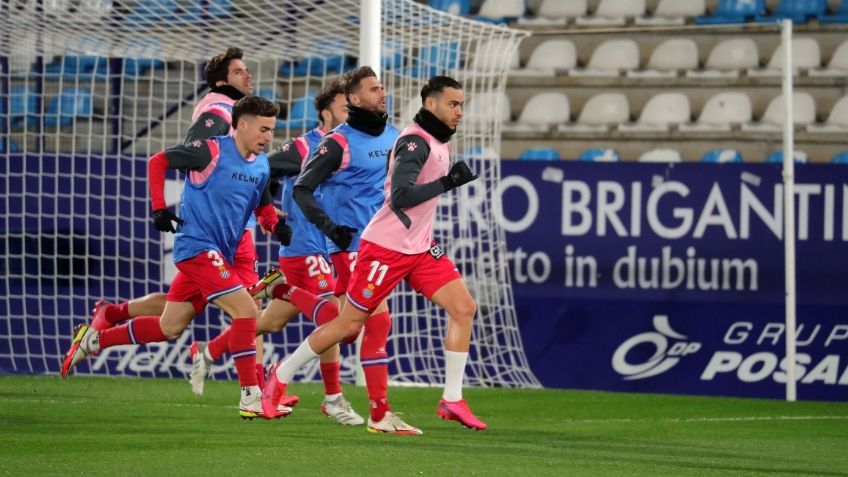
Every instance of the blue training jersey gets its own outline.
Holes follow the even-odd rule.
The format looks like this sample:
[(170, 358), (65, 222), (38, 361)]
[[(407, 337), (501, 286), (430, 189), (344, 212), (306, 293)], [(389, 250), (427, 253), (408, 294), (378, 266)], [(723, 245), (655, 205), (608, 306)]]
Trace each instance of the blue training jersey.
[[(340, 167), (322, 185), (324, 210), (336, 224), (346, 225), (358, 229), (348, 249), (352, 251), (358, 251), (361, 233), (384, 202), (384, 188), (388, 155), (400, 131), (388, 124), (380, 136), (372, 136), (343, 123), (330, 134), (347, 152), (343, 158)], [(329, 254), (341, 251), (334, 243), (328, 240)]]
[[(292, 194), (293, 188), (298, 176), (294, 175), (284, 178), (282, 186), (282, 208), (287, 213), (286, 222), (292, 229), (292, 243), (288, 246), (279, 246), (279, 257), (295, 257), (321, 254), (326, 256), (329, 241), (323, 233), (307, 220), (300, 208), (294, 200)], [(315, 128), (297, 139), (283, 146), (304, 148), (299, 151), (302, 162), (307, 161), (323, 136), (321, 128)], [(324, 208), (325, 204), (322, 197), (322, 187), (315, 190), (315, 197)]]
[(218, 136), (210, 140), (218, 143), (218, 158), (212, 157), (212, 162), (217, 162), (209, 175), (201, 183), (192, 183), (192, 174), (187, 174), (181, 200), (179, 217), (185, 222), (177, 228), (174, 247), (174, 261), (178, 262), (189, 259), (209, 250), (217, 250), (231, 265), (249, 219), (259, 204), (270, 175), (269, 163), (263, 151), (252, 161), (248, 161), (239, 153), (232, 136)]

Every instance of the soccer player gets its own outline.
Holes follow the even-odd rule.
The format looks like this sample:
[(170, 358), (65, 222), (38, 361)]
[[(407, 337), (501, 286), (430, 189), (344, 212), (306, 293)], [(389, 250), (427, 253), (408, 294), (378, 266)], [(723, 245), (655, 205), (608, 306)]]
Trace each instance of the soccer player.
[[(185, 142), (189, 143), (197, 139), (203, 140), (216, 136), (226, 135), (231, 132), (231, 112), (233, 104), (244, 96), (252, 94), (254, 87), (252, 77), (243, 59), (243, 50), (229, 47), (226, 51), (214, 57), (206, 64), (205, 73), (207, 83), (211, 89), (197, 104), (193, 112), (192, 121)], [(105, 330), (120, 322), (140, 316), (162, 315), (166, 300), (166, 294), (158, 292), (117, 304), (111, 304), (101, 300), (95, 304), (92, 315), (91, 327), (97, 330)], [(257, 273), (258, 259), (251, 230), (256, 226), (252, 216), (240, 240), (233, 265), (245, 288), (250, 287), (260, 278)], [(264, 370), (262, 366), (262, 343), (261, 338), (257, 342), (257, 374), (261, 388), (264, 384)], [(207, 305), (199, 296), (200, 301), (194, 304), (198, 315)], [(202, 382), (199, 394), (202, 393)]]
[[(386, 95), (382, 84), (371, 67), (363, 66), (344, 75), (344, 89), (349, 118), (321, 140), (294, 185), (293, 197), (305, 217), (330, 239), (329, 251), (337, 276), (334, 294), (341, 298), (346, 290), (360, 240), (360, 234), (384, 201), (383, 185), (386, 177), (386, 157), (398, 135), (397, 129), (387, 124)], [(387, 401), (388, 361), (386, 350), (391, 321), (386, 300), (381, 300), (371, 311), (371, 317), (364, 323), (369, 332), (361, 345), (360, 354), (370, 403), (371, 421), (381, 422), (390, 408)], [(324, 301), (300, 289), (290, 300), (301, 310), (316, 309)], [(313, 194), (320, 185), (323, 196), (322, 202), (327, 206), (325, 211)]]
[[(321, 125), (301, 136), (290, 140), (268, 156), (272, 178), (283, 177), (283, 200), (282, 207), (287, 213), (286, 221), (296, 239), (288, 245), (280, 245), (279, 264), (287, 282), (310, 294), (337, 301), (333, 295), (335, 280), (324, 256), (327, 252), (326, 237), (307, 221), (292, 197), (292, 187), (311, 151), (315, 150), (322, 137), (347, 119), (346, 101), (341, 83), (333, 80), (315, 98), (314, 105), (321, 119)], [(325, 397), (322, 404), (322, 412), (345, 425), (364, 425), (364, 419), (354, 411), (343, 395), (340, 379), (339, 345), (324, 352), (320, 358), (320, 368), (325, 391)], [(208, 343), (192, 343), (193, 365), (190, 380), (196, 394), (201, 394), (203, 381), (213, 362), (220, 358), (228, 349), (229, 328)], [(288, 301), (272, 300), (257, 320), (257, 334), (278, 332), (300, 312)], [(329, 314), (320, 312), (320, 308), (306, 310), (307, 316), (319, 325), (327, 319), (335, 318), (337, 312)], [(273, 281), (283, 274), (275, 270), (268, 274), (265, 281)], [(287, 396), (291, 401), (280, 403), (284, 408), (297, 403), (295, 396)]]
[[(347, 301), (338, 318), (316, 329), (277, 369), (275, 375), (269, 377), (263, 395), (263, 406), (273, 408), (284, 393), (288, 382), (299, 368), (345, 337), (358, 334), (371, 313), (403, 278), (416, 290), (446, 311), (449, 317), (445, 340), (445, 385), (442, 398), (437, 407), (437, 414), (445, 419), (455, 420), (472, 429), (484, 430), (488, 427), (472, 413), (462, 395), (462, 385), (476, 306), (457, 268), (432, 238), (433, 222), (437, 208), (439, 195), (476, 179), (475, 175), (464, 162), (458, 161), (451, 167), (449, 141), (461, 118), (465, 100), (461, 84), (449, 77), (437, 76), (430, 79), (421, 90), (423, 106), (416, 115), (413, 123), (403, 131), (394, 146), (389, 159), (384, 203), (362, 234), (359, 252), (346, 294)], [(392, 429), (378, 425), (369, 420), (369, 430), (373, 432), (398, 432)], [(276, 295), (292, 292), (287, 284), (277, 284), (272, 292)]]
[[(263, 414), (259, 387), (255, 371), (255, 330), (258, 311), (254, 302), (244, 288), (232, 264), (251, 211), (256, 214), (262, 227), (280, 237), (286, 233), (284, 222), (279, 222), (267, 187), (271, 171), (263, 148), (272, 141), (278, 106), (264, 98), (247, 96), (234, 103), (232, 114), (233, 134), (195, 141), (159, 152), (150, 158), (148, 168), (154, 222), (159, 230), (168, 229), (175, 233), (174, 258), (178, 271), (169, 289), (163, 315), (137, 317), (123, 325), (99, 331), (81, 323), (75, 330), (72, 344), (63, 362), (62, 373), (63, 378), (80, 360), (93, 353), (112, 346), (166, 341), (178, 338), (195, 316), (195, 304), (202, 299), (223, 308), (233, 319), (230, 341), (241, 387), (239, 413), (244, 419), (280, 417), (276, 411)], [(165, 174), (168, 168), (187, 170), (178, 218), (165, 207), (164, 194)], [(180, 224), (174, 230), (173, 222)]]

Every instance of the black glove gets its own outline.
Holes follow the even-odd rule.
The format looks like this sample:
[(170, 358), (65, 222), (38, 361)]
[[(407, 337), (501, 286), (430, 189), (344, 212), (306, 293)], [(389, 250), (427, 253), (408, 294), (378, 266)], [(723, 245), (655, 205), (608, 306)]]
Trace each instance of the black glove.
[(176, 233), (176, 230), (171, 221), (177, 222), (177, 224), (184, 224), (184, 221), (167, 209), (160, 209), (155, 211), (154, 210), (153, 219), (156, 229), (162, 232), (169, 232)]
[(291, 227), (287, 225), (284, 219), (282, 219), (276, 224), (274, 232), (276, 237), (281, 244), (288, 247), (291, 243), (292, 237), (293, 232)]
[(451, 168), (447, 175), (439, 179), (443, 185), (446, 192), (460, 186), (472, 181), (479, 177), (473, 173), (466, 163), (462, 161), (457, 161)]
[(281, 187), (281, 183), (278, 179), (274, 178), (271, 178), (268, 185), (270, 193), (273, 198), (277, 197), (280, 191)]
[(342, 225), (335, 225), (327, 235), (340, 250), (347, 250), (351, 243), (353, 238), (353, 234), (357, 233), (358, 229)]

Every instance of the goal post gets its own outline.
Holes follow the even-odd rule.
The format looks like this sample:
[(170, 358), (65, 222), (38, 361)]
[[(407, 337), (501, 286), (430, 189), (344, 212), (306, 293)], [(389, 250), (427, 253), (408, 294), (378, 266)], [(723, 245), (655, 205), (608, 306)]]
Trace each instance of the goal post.
[[(362, 42), (359, 36), (361, 2), (357, 0), (191, 0), (138, 0), (131, 4), (100, 0), (24, 0), (2, 3), (0, 26), (0, 188), (8, 199), (2, 217), (3, 276), (0, 321), (0, 372), (56, 373), (74, 324), (88, 320), (92, 303), (101, 298), (114, 303), (166, 290), (174, 269), (169, 260), (174, 238), (151, 227), (145, 160), (160, 149), (180, 142), (188, 129), (194, 104), (207, 90), (202, 72), (206, 60), (232, 46), (241, 47), (254, 79), (255, 93), (277, 101), (283, 109), (274, 138), (276, 145), (317, 125), (310, 98), (326, 83), (356, 65)], [(401, 130), (420, 106), (419, 90), (429, 75), (448, 74), (462, 82), (468, 99), (466, 118), (452, 144), (454, 154), (467, 160), (482, 179), (441, 199), (436, 237), (460, 267), (478, 304), (467, 376), (468, 385), (539, 386), (524, 354), (507, 271), (504, 233), (495, 222), (493, 192), (500, 176), (500, 106), (505, 100), (506, 72), (525, 33), (445, 14), (410, 0), (380, 0), (380, 72), (387, 91), (390, 121)], [(445, 315), (407, 288), (399, 288), (390, 300), (393, 328), (390, 340), (390, 377), (400, 383), (441, 384)], [(189, 370), (185, 346), (193, 340), (208, 340), (227, 324), (222, 312), (210, 308), (174, 343), (111, 349), (81, 364), (78, 374), (181, 377)], [(285, 331), (266, 340), (266, 360), (283, 358), (314, 329), (306, 320), (294, 320)], [(276, 245), (257, 234), (262, 269), (276, 262)], [(352, 380), (357, 363), (350, 350), (343, 350), (343, 378)], [(173, 175), (166, 186), (168, 204), (177, 203), (182, 183)], [(214, 368), (216, 378), (234, 377), (229, 361)], [(298, 375), (303, 380), (318, 379), (317, 365)]]

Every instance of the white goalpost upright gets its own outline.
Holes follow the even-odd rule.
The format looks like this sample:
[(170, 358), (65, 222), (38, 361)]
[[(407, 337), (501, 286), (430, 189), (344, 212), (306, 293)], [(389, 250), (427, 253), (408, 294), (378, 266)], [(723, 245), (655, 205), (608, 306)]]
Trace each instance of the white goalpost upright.
[[(242, 48), (254, 79), (255, 93), (279, 102), (283, 111), (276, 128), (275, 145), (310, 129), (318, 123), (311, 99), (325, 84), (361, 62), (377, 69), (387, 90), (390, 121), (401, 129), (420, 107), (419, 88), (429, 76), (446, 73), (463, 83), (468, 101), (466, 117), (451, 145), (455, 154), (469, 162), (482, 179), (441, 199), (435, 237), (456, 261), (478, 303), (466, 382), (478, 386), (539, 386), (524, 353), (507, 272), (504, 233), (495, 220), (493, 193), (500, 176), (499, 158), (501, 118), (497, 113), (505, 98), (506, 75), (524, 32), (449, 15), (409, 0), (138, 0), (130, 3), (107, 0), (22, 0), (0, 4), (0, 192), (8, 199), (0, 221), (3, 256), (0, 287), (0, 372), (56, 373), (74, 324), (88, 320), (92, 304), (101, 297), (114, 303), (168, 289), (171, 237), (157, 232), (151, 225), (145, 160), (160, 149), (183, 141), (194, 105), (207, 89), (202, 73), (205, 61), (233, 46)], [(440, 311), (404, 286), (389, 300), (393, 318), (390, 375), (397, 383), (438, 384), (443, 380), (442, 342), (446, 320)], [(210, 339), (226, 324), (223, 314), (211, 308), (175, 343), (108, 350), (78, 367), (78, 373), (138, 376), (181, 376), (189, 370), (185, 346), (193, 340)], [(284, 357), (312, 330), (313, 324), (297, 319), (266, 344), (266, 360)], [(276, 262), (276, 246), (260, 234), (258, 242), (263, 269)], [(343, 377), (352, 381), (357, 365), (349, 350), (344, 350)], [(166, 187), (169, 204), (177, 203), (182, 183), (175, 175)], [(227, 362), (213, 369), (217, 378), (234, 377)], [(318, 378), (316, 365), (298, 376), (302, 380)]]
[(785, 274), (785, 332), (787, 381), (786, 386), (786, 401), (796, 401), (796, 298), (795, 275), (795, 212), (794, 189), (794, 141), (793, 80), (792, 39), (793, 21), (785, 18), (781, 23), (782, 41), (784, 60), (782, 85), (785, 113), (785, 117), (783, 129), (783, 169), (784, 191), (784, 230)]

